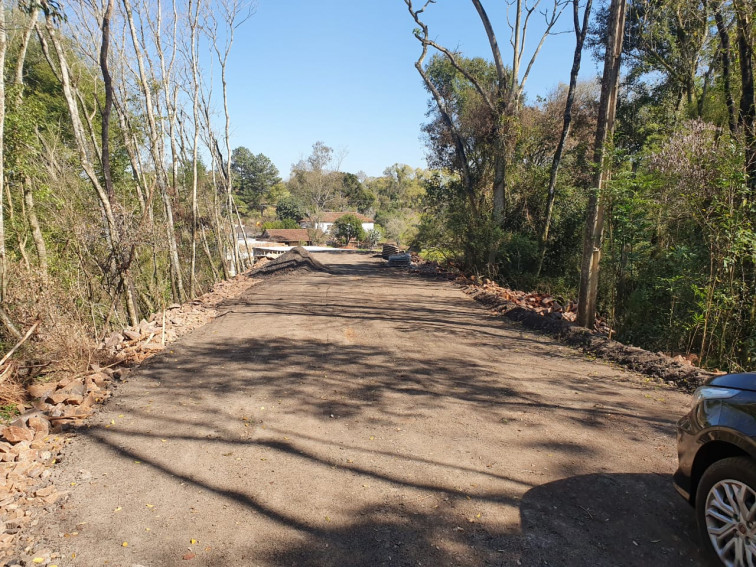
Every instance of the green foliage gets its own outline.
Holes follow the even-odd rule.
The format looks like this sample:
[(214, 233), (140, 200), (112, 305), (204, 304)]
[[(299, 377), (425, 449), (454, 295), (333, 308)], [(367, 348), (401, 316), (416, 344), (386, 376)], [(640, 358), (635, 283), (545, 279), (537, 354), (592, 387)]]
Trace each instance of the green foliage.
[(366, 231), (364, 238), (365, 244), (370, 248), (375, 247), (383, 238), (383, 234), (379, 227)]
[[(496, 131), (497, 121), (472, 82), (452, 65), (448, 58), (440, 54), (434, 54), (426, 66), (427, 76), (441, 96), (449, 116), (455, 123), (455, 127), (465, 146), (473, 185), (478, 186), (486, 177), (492, 164), (498, 141)], [(428, 148), (428, 163), (433, 168), (459, 172), (463, 169), (447, 126), (434, 104), (429, 112), (431, 121), (422, 127)], [(461, 67), (478, 81), (483, 91), (493, 99), (497, 97), (499, 83), (495, 66), (492, 62), (479, 58), (467, 58), (458, 53), (457, 58)], [(516, 122), (512, 122), (505, 130), (514, 135), (517, 128)]]
[(233, 187), (237, 203), (245, 212), (253, 210), (261, 205), (266, 194), (276, 185), (281, 182), (278, 170), (268, 157), (261, 153), (256, 155), (244, 147), (238, 147), (232, 151), (231, 164)]
[(756, 352), (751, 338), (756, 328), (753, 306), (756, 299), (756, 283), (753, 270), (756, 244), (753, 221), (753, 207), (744, 183), (740, 152), (719, 135), (715, 128), (696, 121), (688, 123), (646, 155), (639, 166), (626, 168), (614, 177), (610, 190), (609, 231), (605, 246), (601, 288), (602, 308), (608, 314), (620, 340), (654, 350), (697, 353), (709, 366), (736, 369), (752, 367)]
[(5, 422), (9, 422), (16, 417), (20, 413), (16, 404), (8, 404), (4, 405), (0, 405), (0, 421)]
[(362, 241), (365, 237), (365, 232), (362, 226), (362, 221), (354, 215), (348, 214), (340, 217), (334, 222), (331, 230), (334, 237), (339, 240), (342, 244), (347, 245), (353, 240)]
[(351, 173), (344, 173), (342, 176), (342, 193), (347, 203), (347, 208), (351, 209), (355, 209), (363, 215), (373, 209), (377, 202), (377, 198), (374, 192), (364, 185), (357, 176)]
[(304, 208), (297, 199), (291, 196), (285, 196), (278, 200), (276, 208), (276, 215), (279, 220), (286, 220), (288, 219), (298, 221), (305, 217)]
[(490, 215), (483, 216), (471, 209), (469, 201), (465, 198), (463, 186), (457, 176), (445, 176), (437, 173), (428, 178), (424, 186), (426, 191), (424, 212), (420, 220), (416, 236), (412, 242), (413, 247), (420, 249), (440, 249), (452, 251), (453, 261), (470, 272), (492, 274), (498, 267), (492, 262), (491, 250), (497, 249), (504, 240), (504, 231)]

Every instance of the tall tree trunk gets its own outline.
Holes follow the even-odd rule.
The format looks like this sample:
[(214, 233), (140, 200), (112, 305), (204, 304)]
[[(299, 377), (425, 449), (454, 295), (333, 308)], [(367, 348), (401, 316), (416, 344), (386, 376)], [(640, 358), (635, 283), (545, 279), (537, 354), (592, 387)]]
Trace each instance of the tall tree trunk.
[(736, 133), (737, 123), (736, 108), (732, 92), (730, 67), (731, 63), (731, 53), (729, 31), (724, 21), (721, 11), (721, 4), (715, 8), (714, 14), (720, 42), (720, 55), (722, 67), (722, 75), (723, 85), (728, 115), (728, 124), (731, 134)]
[(595, 170), (593, 187), (589, 196), (582, 260), (577, 321), (579, 325), (590, 328), (594, 326), (597, 301), (599, 268), (601, 253), (605, 208), (603, 193), (610, 174), (609, 166), (606, 162), (607, 147), (613, 136), (619, 81), (619, 76), (626, 10), (626, 0), (612, 0), (610, 7), (610, 28), (607, 40), (598, 120), (594, 151)]
[[(6, 293), (7, 281), (7, 265), (4, 216), (4, 187), (5, 183), (4, 176), (4, 146), (3, 142), (4, 134), (5, 112), (5, 84), (4, 73), (0, 72), (0, 304), (4, 301)], [(5, 13), (4, 6), (0, 6), (0, 71), (5, 68), (5, 59), (7, 48), (7, 39)]]
[(552, 162), (548, 187), (545, 219), (539, 242), (539, 260), (536, 273), (536, 277), (540, 276), (546, 252), (555, 199), (557, 176), (565, 145), (570, 131), (575, 94), (582, 56), (583, 45), (587, 34), (592, 2), (591, 0), (587, 0), (584, 10), (582, 22), (582, 28), (579, 16), (579, 0), (573, 0), (573, 16), (576, 41), (565, 108), (563, 118), (563, 126), (561, 134)]
[[(19, 85), (23, 85), (23, 72), (25, 61), (27, 51), (31, 36), (34, 30), (38, 15), (38, 9), (35, 5), (30, 12), (28, 22), (24, 32), (16, 63), (14, 84)], [(22, 97), (22, 90), (19, 88), (18, 98)]]
[[(236, 273), (243, 271), (244, 267), (239, 250), (238, 241), (234, 227), (234, 211), (235, 205), (232, 194), (231, 171), (231, 157), (230, 128), (230, 114), (228, 102), (228, 86), (226, 74), (228, 50), (226, 50), (224, 57), (218, 59), (221, 65), (221, 78), (225, 121), (224, 138), (226, 152), (225, 161), (225, 176), (227, 195), (229, 221), (233, 234), (233, 254), (237, 272)], [(233, 25), (229, 25), (229, 32), (233, 33)]]
[[(192, 104), (194, 127), (194, 132), (192, 150), (192, 197), (191, 201), (192, 211), (191, 246), (190, 289), (191, 298), (195, 296), (196, 276), (196, 255), (197, 239), (198, 205), (197, 199), (198, 187), (198, 152), (200, 124), (199, 107), (199, 78), (197, 46), (197, 37), (198, 17), (200, 6), (200, 0), (190, 0), (189, 4), (191, 37), (191, 58), (193, 97)], [(192, 9), (194, 3), (194, 12)]]
[(113, 10), (113, 0), (107, 0), (102, 22), (102, 39), (99, 60), (102, 75), (105, 94), (104, 104), (101, 108), (101, 152), (102, 174), (106, 192), (112, 208), (115, 199), (110, 162), (109, 135), (110, 120), (113, 103), (113, 87), (112, 80), (108, 65), (108, 54), (110, 42), (110, 21)]
[(737, 40), (742, 83), (740, 104), (739, 121), (744, 133), (745, 149), (745, 170), (747, 178), (747, 184), (750, 190), (752, 199), (756, 194), (756, 95), (754, 81), (754, 57), (753, 2), (746, 0), (736, 0), (733, 4), (735, 8), (737, 25)]
[[(48, 14), (45, 19), (45, 27), (56, 52), (59, 69), (59, 75), (64, 97), (66, 101), (71, 119), (71, 124), (81, 166), (95, 191), (105, 220), (106, 229), (106, 235), (114, 261), (121, 257), (120, 244), (120, 236), (109, 198), (106, 190), (102, 185), (90, 158), (87, 143), (85, 130), (79, 112), (76, 93), (71, 81), (69, 68), (64, 48), (52, 21), (52, 17)], [(136, 317), (136, 313), (128, 306), (134, 307), (132, 302), (127, 300), (127, 306), (130, 316)], [(122, 278), (118, 286), (126, 292), (127, 284), (126, 279)], [(46, 0), (41, 2), (43, 9), (50, 10)], [(124, 276), (123, 272), (119, 270), (116, 276)]]
[(23, 182), (23, 189), (26, 214), (31, 230), (38, 258), (40, 270), (44, 281), (47, 282), (48, 278), (48, 260), (46, 246), (36, 213), (36, 209), (32, 189), (32, 183), (30, 178), (26, 176)]
[[(48, 282), (48, 260), (46, 246), (37, 215), (31, 179), (28, 175), (24, 175), (22, 191), (25, 205), (25, 213), (30, 226), (37, 254), (39, 267), (44, 282)], [(37, 22), (38, 14), (38, 9), (36, 6), (31, 9), (24, 32), (16, 63), (14, 78), (14, 84), (17, 88), (15, 104), (20, 110), (24, 94), (24, 66), (29, 43)]]
[(184, 288), (177, 246), (172, 203), (168, 190), (168, 184), (159, 137), (159, 128), (155, 117), (151, 86), (145, 70), (141, 46), (138, 39), (130, 0), (123, 0), (123, 4), (131, 37), (138, 68), (138, 78), (144, 99), (144, 105), (147, 116), (150, 150), (154, 165), (156, 169), (158, 185), (163, 202), (166, 218), (166, 231), (169, 249), (169, 259), (171, 267), (171, 278), (174, 301), (183, 301), (186, 295)]
[[(111, 208), (115, 206), (115, 193), (113, 185), (109, 149), (110, 120), (113, 103), (113, 86), (108, 64), (108, 55), (110, 44), (110, 23), (114, 6), (114, 0), (107, 0), (102, 20), (102, 37), (99, 61), (102, 75), (105, 93), (105, 100), (101, 110), (101, 169), (107, 197)], [(131, 324), (135, 326), (140, 322), (134, 297), (133, 283), (129, 275), (130, 265), (130, 256), (127, 260), (121, 247), (121, 237), (114, 247), (114, 253), (116, 268), (126, 299), (126, 306)]]

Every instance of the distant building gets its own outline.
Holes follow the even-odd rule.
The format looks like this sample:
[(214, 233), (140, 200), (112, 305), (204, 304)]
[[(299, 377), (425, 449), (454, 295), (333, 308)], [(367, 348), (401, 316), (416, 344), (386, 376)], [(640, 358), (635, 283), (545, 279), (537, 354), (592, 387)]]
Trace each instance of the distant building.
[(318, 229), (325, 233), (330, 233), (330, 230), (336, 220), (345, 215), (352, 215), (356, 217), (361, 221), (363, 230), (367, 232), (375, 228), (374, 219), (368, 217), (357, 212), (348, 212), (324, 212), (314, 217), (307, 218), (300, 221), (300, 226), (307, 228)]
[(313, 245), (307, 229), (268, 229), (261, 235), (261, 240), (276, 242), (290, 246), (306, 246)]

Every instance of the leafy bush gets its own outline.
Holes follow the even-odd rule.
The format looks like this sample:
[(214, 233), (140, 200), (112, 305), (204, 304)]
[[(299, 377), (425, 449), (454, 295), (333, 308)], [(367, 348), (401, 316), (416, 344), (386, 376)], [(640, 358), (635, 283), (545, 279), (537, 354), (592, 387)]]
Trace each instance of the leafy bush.
[(365, 238), (365, 232), (362, 226), (362, 221), (354, 215), (348, 214), (342, 216), (335, 221), (332, 228), (332, 235), (343, 244), (348, 245), (350, 241), (354, 239), (360, 241)]
[(364, 238), (364, 242), (367, 247), (372, 248), (376, 246), (383, 238), (383, 234), (379, 227), (377, 227), (368, 231), (367, 231)]
[(295, 221), (302, 219), (305, 215), (304, 209), (298, 200), (291, 196), (285, 196), (278, 200), (276, 208), (276, 214), (279, 220), (291, 219)]

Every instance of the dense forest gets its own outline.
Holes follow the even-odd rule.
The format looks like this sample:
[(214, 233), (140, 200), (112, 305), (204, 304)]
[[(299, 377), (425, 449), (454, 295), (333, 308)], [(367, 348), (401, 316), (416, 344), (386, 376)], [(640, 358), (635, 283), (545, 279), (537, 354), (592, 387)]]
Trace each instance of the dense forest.
[[(534, 12), (533, 4), (517, 0), (510, 3), (509, 26), (495, 30), (480, 0), (472, 0), (491, 46), (491, 59), (472, 58), (435, 42), (433, 31), (423, 20), (431, 10), (443, 11), (442, 3), (405, 1), (419, 42), (417, 69), (429, 94), (429, 121), (424, 125), (430, 167), (439, 172), (430, 179), (416, 245), (454, 259), (466, 270), (484, 274), (520, 289), (539, 289), (560, 296), (580, 298), (578, 322), (592, 327), (595, 309), (606, 317), (617, 339), (653, 350), (696, 355), (705, 366), (732, 370), (752, 368), (756, 350), (756, 236), (754, 232), (756, 177), (756, 104), (754, 98), (755, 3), (750, 0), (704, 2), (690, 0), (613, 0), (605, 5), (559, 0), (537, 6), (547, 23), (536, 49), (527, 52), (524, 40)], [(526, 86), (528, 74), (561, 17), (571, 21), (575, 38), (573, 67), (549, 96), (528, 100)], [(577, 81), (582, 60), (592, 57), (603, 63), (603, 75), (598, 81)]]
[[(299, 219), (326, 211), (350, 210), (374, 217), (378, 226), (368, 243), (386, 239), (417, 249), (422, 256), (519, 288), (579, 299), (582, 325), (592, 326), (598, 311), (620, 340), (654, 350), (695, 355), (703, 366), (734, 370), (752, 368), (756, 349), (756, 236), (754, 225), (756, 178), (756, 103), (754, 99), (754, 0), (633, 0), (594, 5), (588, 0), (511, 1), (511, 26), (496, 30), (480, 0), (471, 0), (491, 48), (491, 58), (472, 57), (436, 42), (425, 17), (444, 3), (404, 0), (418, 45), (418, 87), (428, 91), (428, 112), (421, 132), (426, 144), (428, 170), (394, 163), (379, 178), (342, 170), (340, 153), (318, 140), (307, 157), (280, 173), (261, 148), (231, 147), (226, 72), (235, 34), (252, 13), (247, 0), (117, 1), (61, 3), (45, 0), (6, 4), (0, 15), (0, 276), (0, 355), (34, 332), (22, 349), (24, 365), (0, 364), (0, 373), (27, 381), (40, 373), (77, 369), (89, 361), (93, 346), (110, 332), (206, 291), (216, 282), (251, 266), (235, 244), (240, 225), (253, 234), (267, 226), (292, 227)], [(527, 80), (544, 44), (567, 25), (573, 30), (573, 68), (557, 71), (553, 91), (546, 96), (528, 97)], [(603, 64), (603, 77), (579, 81), (581, 64), (590, 59)], [(543, 19), (534, 51), (525, 48), (532, 15)]]
[(3, 379), (13, 374), (27, 380), (37, 374), (79, 370), (90, 360), (93, 346), (113, 329), (133, 324), (173, 302), (182, 302), (208, 289), (214, 282), (246, 267), (230, 238), (238, 218), (232, 192), (226, 69), (235, 31), (252, 14), (245, 1), (205, 2), (120, 1), (59, 3), (51, 0), (5, 4), (0, 13), (0, 64), (4, 70), (0, 84), (0, 300), (0, 352), (5, 352), (35, 331), (17, 355), (21, 363), (2, 366)]

